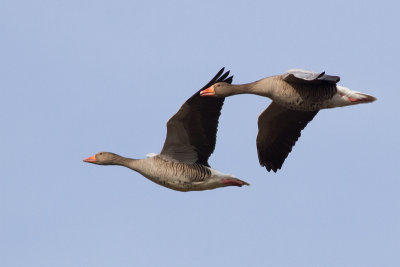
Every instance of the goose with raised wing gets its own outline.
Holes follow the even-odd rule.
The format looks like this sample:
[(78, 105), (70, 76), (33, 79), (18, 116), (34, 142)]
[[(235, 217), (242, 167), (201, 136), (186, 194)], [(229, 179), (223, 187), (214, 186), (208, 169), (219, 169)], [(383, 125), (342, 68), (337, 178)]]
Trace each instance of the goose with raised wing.
[(200, 92), (201, 96), (225, 97), (240, 94), (253, 94), (270, 98), (274, 101), (260, 115), (258, 119), (258, 133), (256, 141), (258, 156), (260, 165), (265, 167), (268, 172), (272, 170), (275, 172), (282, 167), (285, 160), (308, 123), (313, 119), (320, 109), (348, 106), (363, 103), (369, 103), (375, 101), (375, 97), (348, 89), (337, 84), (341, 77), (328, 75), (324, 72), (318, 73), (300, 69), (293, 69), (284, 74), (268, 77), (251, 83), (235, 85), (223, 82), (219, 82)]
[(231, 83), (233, 76), (229, 77), (229, 71), (225, 72), (223, 67), (209, 83), (187, 100), (181, 107), (177, 113), (168, 120), (167, 125), (167, 135), (164, 145), (160, 154), (153, 154), (143, 159), (136, 159), (128, 158), (109, 152), (100, 152), (95, 155), (83, 160), (87, 162), (102, 165), (118, 165), (127, 167), (141, 174), (152, 181), (158, 184), (171, 189), (181, 191), (196, 191), (212, 189), (229, 186), (238, 186), (249, 185), (248, 183), (237, 178), (232, 175), (223, 173), (211, 168), (208, 163), (208, 159), (213, 152), (215, 147), (218, 122), (224, 100), (224, 98), (204, 98), (199, 95), (200, 91), (211, 86), (217, 82)]

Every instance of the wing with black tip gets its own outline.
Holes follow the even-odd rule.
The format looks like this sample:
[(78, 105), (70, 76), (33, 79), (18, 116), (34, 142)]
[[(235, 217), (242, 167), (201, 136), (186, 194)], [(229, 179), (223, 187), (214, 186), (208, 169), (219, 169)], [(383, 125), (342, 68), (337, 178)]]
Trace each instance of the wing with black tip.
[(229, 71), (225, 72), (223, 67), (204, 87), (199, 90), (183, 104), (177, 113), (168, 120), (167, 125), (167, 134), (165, 142), (160, 154), (164, 159), (187, 163), (199, 163), (209, 167), (208, 159), (215, 149), (218, 121), (225, 98), (209, 97), (200, 96), (200, 91), (205, 89), (218, 82), (223, 82), (232, 83), (233, 76), (229, 77)]

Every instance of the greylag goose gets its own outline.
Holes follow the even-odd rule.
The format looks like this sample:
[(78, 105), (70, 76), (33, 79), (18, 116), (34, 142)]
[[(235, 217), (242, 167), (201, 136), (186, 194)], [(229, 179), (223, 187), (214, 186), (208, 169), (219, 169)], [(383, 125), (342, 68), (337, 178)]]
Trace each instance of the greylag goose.
[(177, 113), (168, 120), (167, 125), (167, 135), (164, 145), (160, 154), (149, 154), (147, 158), (141, 159), (126, 158), (110, 152), (100, 152), (91, 157), (84, 159), (85, 162), (103, 165), (118, 165), (127, 167), (142, 174), (145, 177), (158, 184), (171, 189), (181, 191), (196, 191), (212, 189), (229, 186), (241, 186), (250, 184), (229, 174), (225, 174), (211, 168), (208, 163), (208, 159), (215, 149), (218, 121), (225, 98), (205, 98), (200, 96), (199, 92), (217, 82), (231, 83), (233, 76), (228, 77), (229, 71), (225, 72), (223, 67), (209, 83), (187, 100), (181, 107)]
[(286, 158), (300, 136), (301, 132), (314, 117), (320, 109), (339, 107), (364, 103), (369, 103), (375, 101), (375, 97), (358, 92), (352, 91), (347, 88), (337, 85), (340, 79), (340, 76), (334, 76), (298, 69), (293, 69), (282, 75), (268, 77), (252, 83), (235, 85), (219, 82), (200, 92), (200, 96), (206, 96), (225, 97), (240, 94), (253, 94), (268, 97), (273, 101), (260, 115), (258, 119), (258, 133), (256, 141), (258, 156), (260, 165), (265, 167), (269, 171), (273, 170), (275, 172), (281, 168)]

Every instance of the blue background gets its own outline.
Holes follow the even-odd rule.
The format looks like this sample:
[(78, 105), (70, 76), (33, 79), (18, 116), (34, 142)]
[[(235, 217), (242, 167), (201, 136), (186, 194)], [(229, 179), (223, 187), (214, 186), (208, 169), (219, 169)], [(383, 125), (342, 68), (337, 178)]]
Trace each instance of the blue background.
[[(88, 1), (33, 1), (3, 0), (0, 4), (0, 148), (0, 266), (7, 266), (260, 266), (400, 266), (399, 127), (399, 4), (395, 1), (198, 1)], [(294, 68), (303, 68), (341, 76), (340, 85), (375, 96), (379, 100), (370, 104), (321, 111), (307, 127), (280, 171), (276, 175), (259, 167), (255, 143), (258, 116), (270, 103), (270, 99), (248, 95), (236, 96), (226, 99), (220, 120), (216, 149), (210, 160), (211, 167), (251, 182), (251, 187), (233, 187), (201, 192), (182, 193), (163, 188), (126, 168), (96, 166), (83, 163), (82, 159), (101, 151), (111, 151), (128, 157), (143, 158), (148, 152), (160, 152), (166, 133), (165, 123), (193, 93), (204, 85), (223, 65), (234, 73), (234, 83), (247, 83)]]

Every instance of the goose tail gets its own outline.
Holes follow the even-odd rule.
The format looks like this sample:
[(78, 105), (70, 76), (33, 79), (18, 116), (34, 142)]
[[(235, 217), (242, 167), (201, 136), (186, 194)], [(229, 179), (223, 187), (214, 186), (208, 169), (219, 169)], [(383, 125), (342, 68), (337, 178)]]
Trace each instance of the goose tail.
[(341, 107), (351, 105), (366, 103), (370, 103), (375, 101), (378, 99), (373, 96), (359, 92), (355, 91), (353, 91), (345, 87), (341, 86), (337, 86), (337, 93), (326, 103), (326, 107), (328, 108)]

